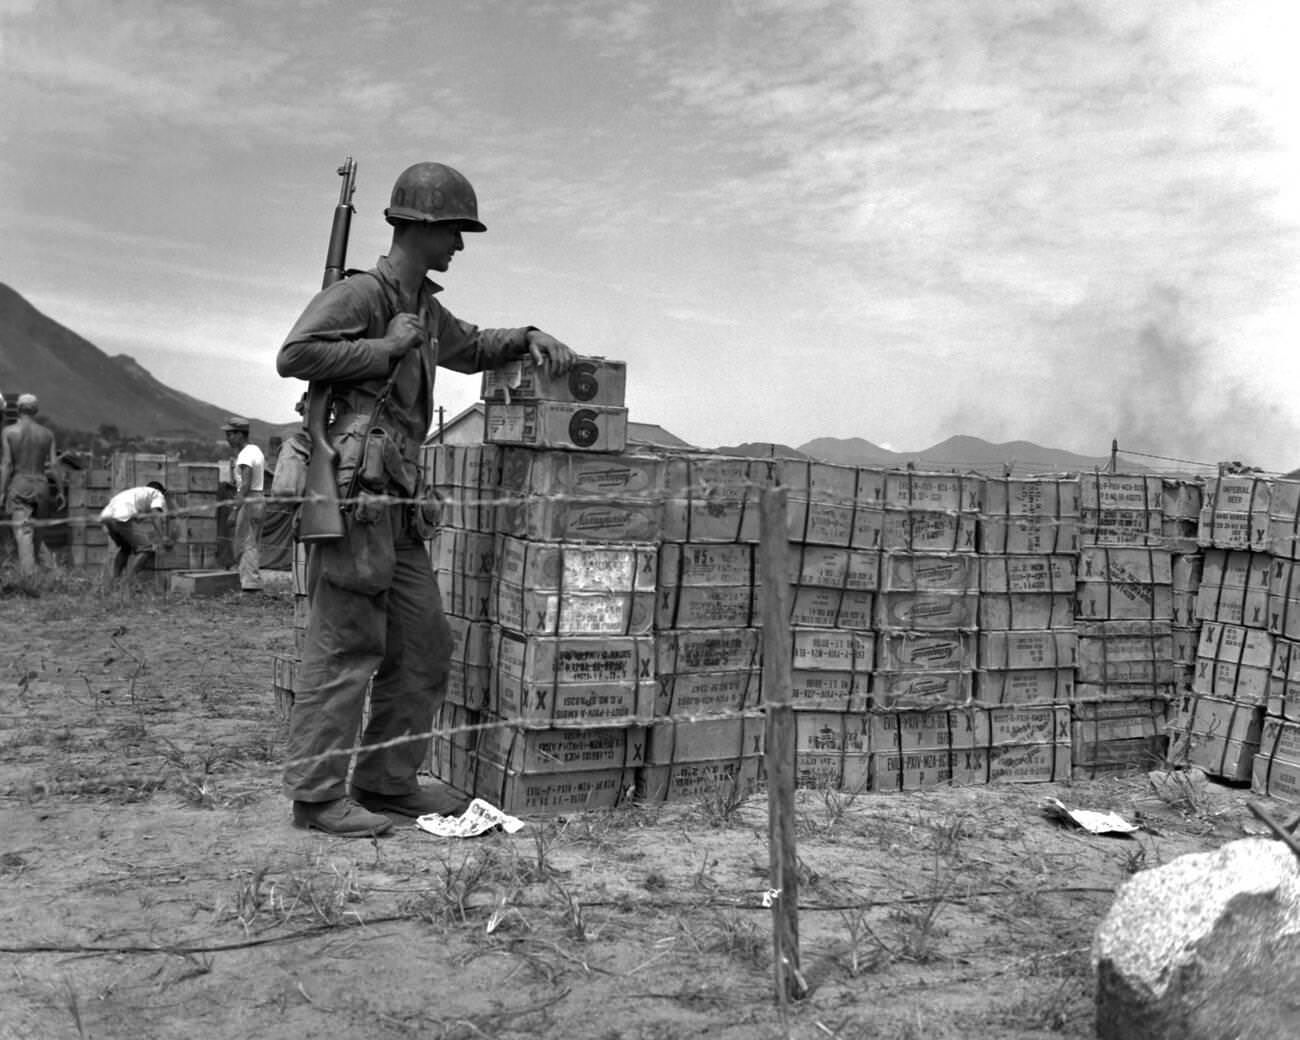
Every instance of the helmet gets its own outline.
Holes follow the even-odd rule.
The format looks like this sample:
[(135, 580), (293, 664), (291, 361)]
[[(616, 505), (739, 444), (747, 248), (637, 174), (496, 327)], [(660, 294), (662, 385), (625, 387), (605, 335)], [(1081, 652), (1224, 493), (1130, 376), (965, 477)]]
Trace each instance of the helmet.
[(403, 221), (422, 222), (453, 221), (459, 223), (462, 231), (485, 231), (486, 227), (478, 220), (476, 195), (468, 180), (454, 168), (435, 162), (422, 162), (411, 166), (401, 173), (394, 185), (390, 205), (384, 212), (388, 222), (393, 225)]

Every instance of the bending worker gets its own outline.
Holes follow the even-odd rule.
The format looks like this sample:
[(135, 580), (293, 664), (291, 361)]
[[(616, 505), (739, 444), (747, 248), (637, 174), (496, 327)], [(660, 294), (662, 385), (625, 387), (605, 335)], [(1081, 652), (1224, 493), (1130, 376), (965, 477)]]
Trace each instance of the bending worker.
[(98, 516), (111, 544), (105, 566), (104, 587), (109, 590), (120, 578), (129, 583), (146, 563), (152, 563), (159, 548), (170, 549), (173, 543), (166, 528), (166, 493), (164, 485), (156, 480), (144, 486), (127, 489), (114, 495)]
[(416, 777), (430, 739), (426, 737), (358, 752), (350, 790), (347, 786), (348, 749), (357, 742), (368, 681), (374, 675), (369, 721), (360, 743), (374, 746), (412, 734), (428, 734), (447, 688), (451, 635), (423, 539), (429, 532), (412, 504), (419, 487), (419, 449), (432, 421), (436, 365), (469, 374), (528, 357), (555, 375), (569, 370), (575, 355), (566, 345), (536, 328), (482, 329), (455, 317), (436, 299), (441, 287), (426, 278), (428, 271), (446, 272), (469, 232), (483, 232), (474, 191), (464, 175), (443, 164), (421, 161), (397, 178), (385, 216), (392, 229), (391, 247), (374, 268), (329, 286), (313, 298), (278, 352), (279, 374), (329, 384), (334, 415), (328, 434), (338, 453), (338, 487), (345, 504), (346, 535), (341, 541), (312, 543), (307, 560), (309, 617), (289, 729), (284, 787), (297, 825), (347, 837), (379, 834), (391, 828), (390, 813), (405, 816), (461, 812), (468, 797), (440, 782), (421, 787)]

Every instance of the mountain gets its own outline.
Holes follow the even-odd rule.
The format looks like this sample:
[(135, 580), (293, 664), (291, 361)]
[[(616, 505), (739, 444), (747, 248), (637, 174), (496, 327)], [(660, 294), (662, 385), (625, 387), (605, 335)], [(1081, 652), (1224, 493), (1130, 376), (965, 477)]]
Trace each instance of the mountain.
[[(33, 392), (40, 399), (40, 413), (64, 429), (95, 432), (103, 425), (114, 425), (122, 434), (154, 439), (189, 439), (222, 441), (221, 426), (235, 411), (210, 404), (164, 385), (128, 355), (110, 356), (91, 343), (37, 310), (12, 288), (0, 283), (0, 388), (12, 404), (18, 393)], [(282, 436), (296, 424), (273, 424), (250, 418), (251, 438), (264, 446), (272, 434)]]
[[(802, 445), (798, 450), (807, 455), (827, 462), (874, 467), (892, 467), (913, 464), (920, 469), (945, 471), (972, 471), (990, 474), (1039, 475), (1105, 469), (1109, 464), (1109, 457), (1085, 456), (1020, 440), (995, 444), (972, 436), (954, 436), (918, 452), (895, 452), (859, 438), (819, 438)], [(1125, 461), (1125, 472), (1140, 471), (1144, 468)]]

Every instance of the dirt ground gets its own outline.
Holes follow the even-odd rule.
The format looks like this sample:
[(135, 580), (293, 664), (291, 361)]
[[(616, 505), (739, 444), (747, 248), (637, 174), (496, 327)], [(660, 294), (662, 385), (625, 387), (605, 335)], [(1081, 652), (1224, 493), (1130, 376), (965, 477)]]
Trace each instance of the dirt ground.
[[(772, 982), (772, 913), (761, 905), (768, 873), (767, 800), (761, 795), (734, 806), (722, 794), (693, 803), (530, 820), (519, 834), (446, 841), (404, 824), (382, 840), (341, 840), (293, 829), (277, 780), (283, 733), (271, 693), (272, 655), (291, 651), (292, 600), (286, 584), (261, 596), (185, 600), (150, 591), (105, 598), (89, 579), (67, 572), (26, 591), (9, 576), (0, 588), (0, 1038), (458, 1038), (874, 1038), (878, 1039), (1092, 1037), (1091, 939), (1118, 886), (1134, 872), (1262, 830), (1245, 808), (1248, 790), (1187, 783), (1157, 790), (1145, 774), (1094, 783), (951, 788), (905, 796), (799, 792), (800, 963), (811, 992), (783, 1013)], [(1117, 811), (1145, 828), (1133, 837), (1096, 837), (1048, 818), (1041, 803), (1050, 794), (1072, 807)]]

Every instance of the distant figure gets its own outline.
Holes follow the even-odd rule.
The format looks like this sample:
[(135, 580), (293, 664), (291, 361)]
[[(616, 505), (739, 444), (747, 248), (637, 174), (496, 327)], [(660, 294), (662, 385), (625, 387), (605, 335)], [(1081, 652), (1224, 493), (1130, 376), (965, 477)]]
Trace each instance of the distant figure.
[(106, 561), (104, 576), (104, 589), (109, 590), (121, 579), (130, 583), (144, 564), (153, 562), (159, 546), (167, 550), (173, 545), (166, 528), (166, 488), (156, 480), (144, 486), (131, 488), (113, 495), (98, 517), (115, 550)]
[(236, 490), (235, 499), (237, 508), (234, 540), (241, 588), (246, 594), (262, 591), (259, 548), (266, 503), (264, 495), (265, 471), (265, 458), (263, 452), (249, 441), (249, 421), (233, 416), (222, 428), (231, 449), (236, 452), (234, 467)]
[(62, 509), (65, 501), (60, 468), (57, 464), (54, 433), (34, 420), (40, 404), (34, 394), (21, 394), (17, 400), (18, 422), (0, 431), (0, 499), (10, 515), (18, 550), (20, 573), (31, 576), (37, 570), (36, 541), (34, 517), (48, 514), (53, 482), (57, 508)]

